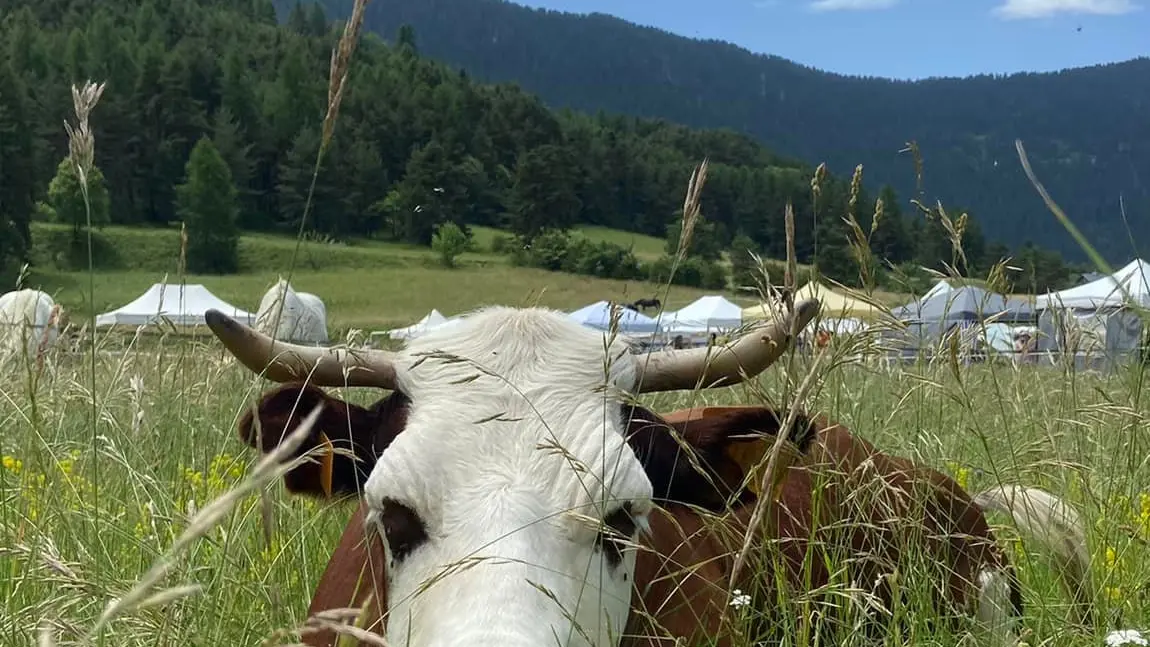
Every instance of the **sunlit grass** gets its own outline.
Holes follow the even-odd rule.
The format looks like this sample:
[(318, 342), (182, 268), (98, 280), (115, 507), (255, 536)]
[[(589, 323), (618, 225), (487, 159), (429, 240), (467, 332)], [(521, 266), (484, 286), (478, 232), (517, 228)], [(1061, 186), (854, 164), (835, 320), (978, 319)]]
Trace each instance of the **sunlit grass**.
[[(239, 482), (256, 458), (234, 433), (237, 418), (261, 385), (222, 356), (217, 346), (189, 348), (182, 342), (159, 346), (147, 354), (98, 357), (99, 415), (95, 448), (91, 439), (85, 367), (77, 357), (58, 357), (34, 391), (12, 379), (0, 404), (3, 438), (0, 477), (5, 503), (0, 518), (0, 594), (5, 602), (0, 642), (17, 645), (44, 616), (80, 627), (90, 626), (110, 599), (124, 593), (180, 533), (195, 510)], [(949, 473), (974, 490), (993, 485), (998, 479), (1040, 486), (1070, 499), (1088, 519), (1102, 623), (1112, 628), (1150, 617), (1144, 589), (1150, 578), (1150, 466), (1146, 465), (1145, 407), (1138, 402), (1138, 383), (1129, 375), (1067, 378), (1051, 367), (1019, 370), (1000, 365), (965, 369), (960, 383), (942, 369), (916, 368), (888, 373), (851, 365), (831, 372), (808, 405), (839, 420), (886, 450), (916, 458)], [(162, 608), (144, 610), (115, 625), (115, 644), (255, 644), (278, 630), (302, 625), (311, 593), (352, 509), (288, 496), (278, 484), (272, 490), (277, 522), (271, 546), (264, 545), (257, 496), (251, 495), (183, 559), (163, 583), (165, 587), (193, 581), (204, 586), (201, 594)], [(1014, 548), (1029, 607), (1028, 625), (1051, 645), (1081, 644), (1062, 634), (1065, 600), (1042, 553), (1025, 544)], [(647, 399), (659, 411), (707, 403), (746, 402), (746, 389), (737, 387), (696, 394), (661, 394)], [(355, 401), (368, 402), (379, 394), (363, 389), (346, 392)], [(778, 374), (762, 379), (769, 393), (781, 392)], [(93, 495), (93, 475), (100, 474), (98, 501)]]

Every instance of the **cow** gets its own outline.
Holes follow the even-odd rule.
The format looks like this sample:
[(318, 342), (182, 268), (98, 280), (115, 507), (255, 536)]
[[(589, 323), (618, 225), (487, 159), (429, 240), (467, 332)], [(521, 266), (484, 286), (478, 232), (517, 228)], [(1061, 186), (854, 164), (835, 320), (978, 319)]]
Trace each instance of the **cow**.
[[(543, 644), (645, 647), (661, 646), (660, 632), (679, 639), (717, 635), (728, 596), (732, 546), (705, 521), (712, 514), (737, 538), (746, 529), (759, 492), (746, 478), (782, 429), (782, 415), (764, 406), (660, 417), (611, 389), (646, 393), (735, 384), (766, 369), (816, 313), (818, 301), (806, 300), (781, 321), (770, 322), (723, 347), (631, 354), (625, 339), (612, 335), (606, 343), (612, 362), (590, 361), (605, 346), (604, 338), (549, 310), (493, 307), (470, 315), (451, 331), (427, 334), (397, 353), (320, 349), (279, 343), (212, 310), (207, 313), (208, 326), (243, 365), (285, 385), (270, 391), (240, 420), (240, 434), (249, 445), (270, 452), (317, 405), (322, 412), (295, 456), (322, 446), (332, 448), (319, 463), (302, 462), (283, 477), (290, 493), (362, 500), (314, 594), (310, 612), (367, 603), (372, 629), (396, 646)], [(952, 571), (937, 588), (940, 608), (960, 608), (1000, 628), (1022, 613), (1018, 582), (984, 515), (984, 508), (1004, 510), (1027, 522), (1063, 561), (1068, 588), (1081, 593), (1086, 571), (1072, 527), (1060, 534), (1032, 517), (1034, 504), (1062, 505), (1041, 491), (1019, 488), (969, 495), (947, 476), (886, 454), (827, 419), (800, 414), (785, 435), (805, 457), (785, 470), (768, 517), (787, 583), (801, 591), (817, 591), (832, 578), (823, 555), (803, 559), (854, 520), (837, 545), (854, 550), (848, 570), (856, 583), (871, 584), (887, 609), (896, 601), (885, 576), (904, 553), (924, 548)], [(327, 395), (321, 386), (376, 386), (394, 391), (367, 409)], [(890, 490), (850, 513), (860, 470)], [(745, 568), (736, 588), (751, 591), (776, 586), (772, 574)], [(904, 548), (905, 531), (889, 521), (918, 524), (923, 537)], [(596, 522), (588, 527), (563, 514), (572, 509)], [(310, 636), (313, 645), (331, 645), (331, 634)], [(692, 568), (685, 582), (673, 581), (682, 564)]]
[[(281, 276), (275, 285), (270, 288), (261, 299), (255, 323), (257, 330), (280, 340), (317, 344), (326, 344), (329, 340), (327, 329), (325, 304), (316, 295), (304, 292), (296, 292)], [(278, 326), (274, 326), (278, 317)]]
[(23, 289), (3, 294), (0, 298), (0, 355), (9, 356), (23, 352), (26, 358), (40, 360), (44, 352), (56, 342), (59, 332), (61, 309), (51, 296), (41, 290)]
[(661, 301), (657, 298), (642, 298), (633, 302), (634, 309), (641, 310), (645, 310), (648, 308), (658, 308), (662, 306)]

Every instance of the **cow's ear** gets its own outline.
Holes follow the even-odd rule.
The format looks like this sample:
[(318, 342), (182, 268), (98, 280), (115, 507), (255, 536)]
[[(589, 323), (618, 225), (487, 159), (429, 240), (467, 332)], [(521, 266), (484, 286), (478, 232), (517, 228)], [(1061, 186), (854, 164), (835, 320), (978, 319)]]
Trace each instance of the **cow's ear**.
[[(288, 383), (275, 388), (264, 393), (254, 408), (247, 408), (238, 425), (238, 431), (241, 438), (246, 444), (265, 453), (273, 451), (279, 444), (316, 406), (333, 404), (330, 400), (336, 400), (317, 387), (302, 383)], [(256, 426), (256, 415), (260, 424)]]
[[(786, 415), (767, 407), (732, 407), (703, 412), (700, 418), (683, 422), (683, 434), (690, 444), (702, 450), (719, 472), (723, 474), (729, 486), (735, 486), (750, 474), (747, 488), (756, 496), (760, 495), (761, 476)], [(787, 467), (801, 460), (801, 455), (808, 451), (817, 434), (816, 428), (810, 418), (800, 412), (795, 420), (780, 451), (777, 474), (780, 478)]]
[(257, 410), (260, 426), (258, 439), (252, 411), (246, 412), (239, 426), (240, 435), (247, 444), (266, 453), (272, 451), (286, 437), (292, 433), (317, 406), (322, 406), (320, 414), (304, 440), (292, 453), (288, 460), (294, 460), (307, 454), (308, 458), (284, 475), (284, 484), (290, 492), (323, 498), (353, 496), (358, 493), (376, 457), (372, 454), (372, 436), (377, 425), (373, 415), (364, 408), (332, 396), (311, 384), (287, 384), (270, 391), (261, 397)]

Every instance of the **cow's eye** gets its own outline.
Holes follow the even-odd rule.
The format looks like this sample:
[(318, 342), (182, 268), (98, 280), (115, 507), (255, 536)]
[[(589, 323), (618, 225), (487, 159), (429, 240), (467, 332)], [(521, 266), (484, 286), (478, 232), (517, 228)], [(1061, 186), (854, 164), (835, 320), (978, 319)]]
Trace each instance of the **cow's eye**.
[(428, 539), (426, 529), (418, 514), (409, 507), (391, 499), (384, 499), (381, 503), (378, 517), (379, 523), (393, 558), (399, 562)]
[(603, 526), (600, 530), (596, 539), (596, 544), (605, 554), (612, 566), (617, 566), (622, 561), (622, 551), (626, 542), (634, 537), (637, 527), (629, 504), (625, 504), (604, 517)]

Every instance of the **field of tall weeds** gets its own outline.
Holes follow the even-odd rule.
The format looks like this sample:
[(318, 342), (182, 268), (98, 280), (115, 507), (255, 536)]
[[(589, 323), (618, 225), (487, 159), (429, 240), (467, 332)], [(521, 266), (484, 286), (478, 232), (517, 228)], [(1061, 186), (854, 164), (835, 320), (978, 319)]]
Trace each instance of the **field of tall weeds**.
[[(286, 495), (279, 479), (286, 467), (279, 463), (315, 419), (311, 417), (272, 455), (257, 457), (236, 435), (236, 422), (266, 384), (235, 364), (218, 344), (165, 338), (115, 354), (96, 352), (90, 342), (78, 353), (52, 348), (40, 363), (7, 362), (0, 397), (0, 528), (0, 643), (7, 645), (278, 645), (295, 643), (314, 587), (351, 512), (350, 504), (328, 504)], [(1149, 625), (1150, 470), (1142, 368), (1136, 367), (1103, 375), (1074, 373), (1053, 365), (963, 364), (943, 351), (938, 362), (890, 368), (845, 340), (841, 351), (792, 355), (749, 385), (702, 392), (662, 394), (644, 398), (648, 407), (661, 412), (707, 403), (771, 403), (825, 414), (883, 449), (943, 470), (972, 491), (1007, 482), (1038, 486), (1066, 499), (1083, 515), (1094, 572), (1088, 596), (1098, 608), (1093, 627), (1073, 628), (1067, 620), (1068, 601), (1045, 554), (1017, 538), (1007, 520), (994, 518), (1020, 572), (1026, 608), (1025, 624), (1027, 645), (1098, 645), (1109, 631)], [(927, 609), (929, 592), (909, 590), (890, 617), (890, 644), (969, 645), (969, 635), (940, 635)], [(317, 167), (331, 138), (362, 19), (364, 1), (358, 0), (332, 57), (328, 107)], [(90, 83), (72, 89), (77, 123), (67, 125), (71, 158), (83, 185), (96, 144), (87, 123), (104, 86)], [(810, 604), (800, 595), (779, 600), (784, 611), (782, 644), (808, 647)], [(879, 201), (868, 233), (849, 212), (853, 251), (863, 283), (872, 286), (880, 264), (870, 253), (869, 239), (882, 219)], [(679, 259), (689, 245), (706, 176), (706, 161), (692, 176), (685, 201)], [(925, 216), (939, 218), (953, 242), (955, 275), (965, 263), (960, 243), (966, 217), (919, 205)], [(763, 637), (739, 630), (763, 610), (734, 594), (736, 647), (758, 645)], [(793, 213), (787, 209), (789, 256), (782, 284), (794, 288)], [(1020, 157), (1031, 180), (1063, 224), (1076, 233), (1034, 177), (1019, 146)], [(863, 635), (848, 628), (835, 638), (836, 645), (868, 645)], [(1006, 259), (985, 277), (992, 290), (1003, 282)], [(771, 560), (756, 552), (748, 556), (747, 568), (769, 569)], [(359, 388), (345, 396), (363, 404), (381, 395)], [(817, 204), (825, 167), (819, 166), (810, 186)], [(297, 266), (298, 246), (284, 274), (289, 281)], [(95, 276), (89, 271), (88, 302), (95, 303)], [(860, 602), (850, 590), (843, 590), (843, 604)], [(861, 184), (861, 166), (851, 184), (855, 196)], [(305, 208), (298, 239), (303, 240), (308, 212)]]
[[(3, 507), (0, 513), (0, 597), (0, 645), (27, 645), (42, 623), (52, 627), (58, 645), (86, 638), (103, 645), (227, 645), (292, 644), (325, 563), (353, 509), (353, 504), (326, 504), (288, 495), (273, 472), (256, 473), (259, 457), (239, 440), (235, 423), (266, 383), (236, 365), (217, 345), (174, 341), (139, 353), (95, 357), (95, 407), (89, 385), (91, 356), (49, 355), (41, 372), (27, 371), (0, 395)], [(1067, 596), (1056, 580), (1047, 555), (1029, 543), (1016, 541), (1010, 520), (995, 517), (1020, 569), (1032, 645), (1101, 644), (1101, 636), (1115, 628), (1136, 627), (1150, 617), (1146, 586), (1150, 579), (1150, 474), (1145, 402), (1141, 372), (1123, 371), (1107, 375), (1070, 374), (1056, 367), (997, 364), (964, 367), (957, 375), (947, 363), (886, 369), (863, 360), (825, 368), (801, 405), (832, 417), (890, 452), (912, 457), (947, 473), (974, 491), (1006, 481), (1042, 487), (1070, 501), (1086, 519), (1095, 575), (1091, 595), (1099, 609), (1094, 639), (1067, 629)], [(646, 397), (647, 404), (663, 412), (704, 403), (748, 403), (762, 396), (782, 403), (793, 389), (794, 375), (810, 369), (811, 359), (798, 355), (768, 371), (758, 390), (740, 386), (693, 393), (683, 392)], [(901, 618), (913, 644), (961, 644), (927, 629), (928, 618), (910, 602)], [(346, 389), (345, 397), (365, 404), (380, 395), (368, 389)], [(791, 644), (805, 644), (794, 630)], [(844, 634), (842, 644), (861, 644)], [(766, 568), (752, 557), (751, 568)]]

